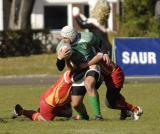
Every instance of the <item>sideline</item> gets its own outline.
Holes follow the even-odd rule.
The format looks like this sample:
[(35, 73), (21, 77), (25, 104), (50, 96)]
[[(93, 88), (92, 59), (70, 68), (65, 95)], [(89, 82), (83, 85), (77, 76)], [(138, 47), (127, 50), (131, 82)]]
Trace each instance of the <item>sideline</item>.
[(38, 74), (36, 75), (30, 75), (18, 76), (14, 75), (10, 76), (0, 76), (0, 85), (23, 85), (21, 84), (27, 85), (42, 84), (51, 84), (55, 82), (59, 77), (61, 75), (54, 75), (42, 74)]
[[(61, 75), (54, 75), (42, 74), (38, 74), (36, 75), (30, 75), (18, 76), (14, 75), (8, 76), (0, 76), (0, 85), (26, 85), (43, 84), (51, 84), (55, 82), (59, 77)], [(125, 81), (126, 85), (128, 83), (138, 84), (139, 83), (160, 83), (160, 77), (155, 76), (153, 77), (143, 77), (139, 76), (137, 77), (127, 77), (126, 76)]]
[(160, 83), (160, 76), (136, 76), (134, 77), (126, 77), (125, 82), (126, 83), (136, 83), (134, 84), (138, 83), (136, 84), (141, 83)]

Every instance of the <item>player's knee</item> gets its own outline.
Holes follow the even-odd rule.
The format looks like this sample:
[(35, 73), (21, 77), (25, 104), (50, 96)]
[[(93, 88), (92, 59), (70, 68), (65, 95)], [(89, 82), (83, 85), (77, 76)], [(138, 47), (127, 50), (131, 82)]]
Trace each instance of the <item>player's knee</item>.
[(88, 77), (90, 77), (88, 80), (88, 82), (93, 82), (94, 81), (95, 82), (99, 80), (100, 78), (100, 72), (98, 71), (93, 70), (89, 70), (86, 74), (85, 76), (87, 80)]
[(114, 109), (115, 108), (115, 104), (112, 100), (108, 100), (106, 97), (105, 101), (105, 105), (109, 108)]
[(93, 91), (91, 90), (95, 90), (95, 86), (97, 81), (99, 80), (99, 75), (100, 77), (99, 73), (93, 70), (91, 70), (87, 72), (86, 75), (85, 82), (85, 86), (88, 92)]
[(109, 100), (105, 99), (105, 105), (109, 108), (111, 108), (111, 106), (108, 101)]
[(46, 121), (48, 120), (44, 119), (40, 113), (35, 113), (34, 115), (33, 113), (32, 120), (35, 121)]
[(86, 90), (89, 95), (95, 94), (96, 91), (95, 86), (95, 81), (91, 81), (87, 79), (89, 79), (89, 76), (85, 81), (85, 86)]

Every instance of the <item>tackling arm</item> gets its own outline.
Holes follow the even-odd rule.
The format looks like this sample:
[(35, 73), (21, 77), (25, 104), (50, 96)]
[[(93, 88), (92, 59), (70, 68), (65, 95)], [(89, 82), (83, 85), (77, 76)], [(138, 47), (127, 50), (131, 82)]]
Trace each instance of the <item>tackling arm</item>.
[(97, 63), (103, 59), (103, 53), (98, 52), (91, 60), (86, 63), (80, 65), (80, 68), (84, 69), (85, 68), (89, 67), (89, 66), (97, 64)]

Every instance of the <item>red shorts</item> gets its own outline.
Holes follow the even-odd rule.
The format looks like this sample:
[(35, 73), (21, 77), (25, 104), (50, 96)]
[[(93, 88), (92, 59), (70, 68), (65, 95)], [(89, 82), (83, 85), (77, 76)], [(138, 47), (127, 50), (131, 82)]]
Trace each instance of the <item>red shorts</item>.
[(116, 88), (121, 89), (123, 87), (124, 79), (124, 74), (122, 69), (118, 66), (117, 66), (113, 72), (109, 75), (105, 75), (104, 73), (103, 77), (104, 75), (104, 80), (107, 87), (108, 88)]
[(40, 114), (45, 120), (49, 121), (54, 119), (56, 115), (57, 116), (63, 116), (63, 115), (67, 110), (71, 112), (71, 107), (70, 102), (68, 102), (62, 106), (56, 106), (54, 107), (47, 104), (44, 99), (43, 94), (40, 99), (40, 104), (39, 102), (40, 110)]

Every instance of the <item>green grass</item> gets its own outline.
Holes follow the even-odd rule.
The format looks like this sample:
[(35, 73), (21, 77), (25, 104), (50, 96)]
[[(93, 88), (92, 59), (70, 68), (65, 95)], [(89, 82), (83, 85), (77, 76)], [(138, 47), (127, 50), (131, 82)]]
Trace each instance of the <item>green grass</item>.
[(0, 76), (13, 75), (18, 75), (41, 74), (58, 74), (61, 72), (57, 71), (56, 64), (56, 54), (44, 54), (42, 55), (34, 55), (26, 57), (20, 57), (4, 58), (0, 58)]
[[(30, 109), (37, 109), (38, 105), (39, 97), (42, 92), (51, 85), (23, 85), (13, 86), (15, 85), (9, 86), (0, 86), (0, 118), (2, 118), (7, 122), (5, 123), (0, 122), (0, 134), (52, 134), (50, 133), (57, 134), (159, 134), (160, 130), (160, 105), (159, 107), (160, 101), (159, 97), (160, 91), (160, 84), (151, 83), (149, 84), (125, 84), (122, 92), (125, 96), (128, 101), (134, 104), (137, 104), (143, 107), (144, 113), (140, 120), (135, 121), (128, 119), (124, 121), (119, 120), (119, 110), (112, 110), (105, 107), (104, 102), (105, 91), (106, 91), (105, 87), (102, 85), (99, 91), (100, 95), (101, 107), (102, 113), (106, 121), (96, 121), (92, 120), (88, 121), (78, 121), (70, 120), (66, 121), (61, 118), (56, 118), (56, 120), (49, 122), (34, 122), (22, 117), (15, 119), (10, 119), (10, 114), (13, 107), (16, 103), (22, 104), (25, 108)], [(90, 115), (91, 119), (93, 119), (93, 114), (85, 97), (85, 104), (87, 105), (87, 109)], [(74, 114), (75, 116), (75, 111)]]
[[(159, 117), (160, 109), (160, 101), (159, 97), (160, 91), (160, 84), (150, 83), (148, 84), (125, 84), (122, 92), (128, 101), (134, 104), (137, 104), (143, 107), (144, 111), (144, 114), (140, 120), (135, 121), (128, 119), (124, 121), (119, 121), (119, 110), (114, 110), (108, 109), (104, 104), (105, 92), (106, 90), (104, 86), (101, 86), (100, 91), (99, 89), (100, 97), (102, 114), (106, 121), (99, 122), (93, 120), (93, 114), (89, 107), (87, 99), (85, 97), (85, 102), (88, 111), (90, 115), (91, 119), (90, 121), (75, 121), (71, 120), (67, 121), (62, 118), (56, 118), (55, 121), (47, 122), (33, 122), (26, 118), (22, 117), (14, 120), (10, 119), (10, 114), (12, 110), (14, 105), (18, 103), (22, 104), (25, 108), (30, 109), (37, 109), (40, 94), (51, 85), (20, 85), (16, 86), (12, 85), (8, 85), (4, 86), (0, 85), (0, 117), (7, 122), (0, 122), (0, 134), (52, 134), (50, 133), (59, 134), (159, 134), (160, 130), (160, 115)], [(0, 76), (12, 75), (45, 74), (59, 74), (62, 72), (58, 72), (55, 64), (56, 54), (45, 54), (43, 55), (34, 55), (26, 57), (0, 58)], [(76, 114), (74, 111), (74, 115)]]

